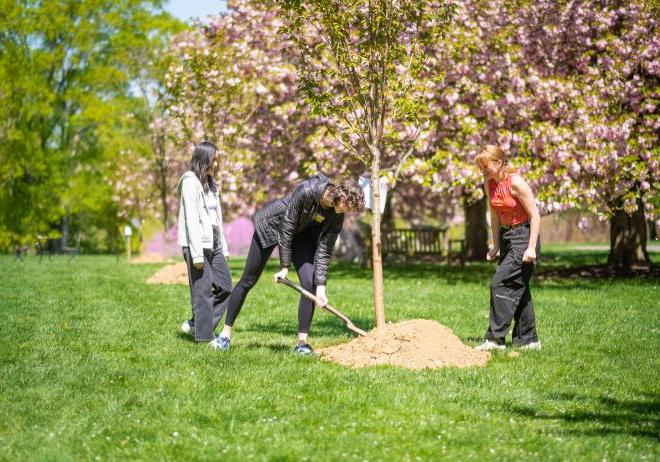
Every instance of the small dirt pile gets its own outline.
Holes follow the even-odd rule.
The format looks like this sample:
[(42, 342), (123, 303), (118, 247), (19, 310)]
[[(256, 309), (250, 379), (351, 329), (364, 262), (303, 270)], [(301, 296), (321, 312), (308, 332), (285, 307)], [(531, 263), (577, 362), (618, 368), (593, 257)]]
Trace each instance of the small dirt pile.
[(146, 281), (149, 284), (188, 284), (188, 280), (187, 267), (185, 262), (181, 262), (163, 267), (163, 268)]
[(162, 255), (154, 253), (145, 253), (131, 259), (131, 264), (136, 264), (159, 263), (163, 263), (170, 262), (171, 259)]
[(486, 365), (491, 356), (489, 352), (475, 350), (463, 344), (451, 330), (435, 321), (427, 320), (412, 320), (393, 324), (388, 324), (382, 333), (375, 329), (366, 336), (357, 338), (346, 344), (324, 348), (318, 350), (322, 358), (343, 365), (358, 367), (377, 365), (392, 365), (414, 369), (434, 368), (448, 366), (465, 367)]

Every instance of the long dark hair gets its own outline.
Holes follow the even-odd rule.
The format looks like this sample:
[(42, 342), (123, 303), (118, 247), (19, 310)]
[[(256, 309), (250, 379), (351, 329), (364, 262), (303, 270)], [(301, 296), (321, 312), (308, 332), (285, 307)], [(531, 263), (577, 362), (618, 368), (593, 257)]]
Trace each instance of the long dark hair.
[(212, 142), (204, 141), (199, 143), (195, 146), (190, 164), (190, 170), (193, 171), (202, 184), (205, 194), (209, 191), (217, 191), (217, 184), (214, 178), (210, 175), (207, 172), (208, 167), (212, 164), (217, 153), (217, 147)]

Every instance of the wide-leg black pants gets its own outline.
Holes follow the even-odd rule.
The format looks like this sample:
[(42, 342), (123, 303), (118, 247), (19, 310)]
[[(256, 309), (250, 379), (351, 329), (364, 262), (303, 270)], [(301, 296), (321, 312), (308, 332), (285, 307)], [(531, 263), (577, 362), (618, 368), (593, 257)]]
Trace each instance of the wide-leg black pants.
[[(507, 230), (500, 229), (500, 259), (490, 287), (490, 324), (485, 338), (499, 344), (504, 344), (512, 319), (515, 323), (512, 334), (512, 343), (519, 345), (525, 345), (531, 342), (539, 341), (535, 324), (535, 314), (530, 289), (530, 280), (537, 262), (523, 262), (523, 256), (529, 242), (530, 228), (528, 224)], [(537, 261), (540, 256), (540, 238), (536, 246)]]

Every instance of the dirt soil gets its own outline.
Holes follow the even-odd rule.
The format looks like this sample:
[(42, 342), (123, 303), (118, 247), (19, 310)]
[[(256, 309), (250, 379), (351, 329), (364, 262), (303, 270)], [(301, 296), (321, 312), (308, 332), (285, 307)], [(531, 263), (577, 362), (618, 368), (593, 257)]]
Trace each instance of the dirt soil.
[(171, 262), (171, 259), (162, 255), (153, 253), (146, 253), (140, 255), (136, 257), (131, 258), (131, 264), (136, 264), (157, 263), (162, 263)]
[(489, 352), (476, 350), (463, 344), (459, 338), (448, 328), (435, 321), (418, 319), (388, 324), (382, 333), (375, 329), (366, 336), (357, 338), (348, 343), (316, 350), (322, 358), (339, 364), (356, 367), (379, 365), (392, 365), (414, 369), (435, 368), (448, 366), (465, 367), (486, 365), (491, 356)]
[(149, 284), (188, 284), (188, 279), (187, 268), (185, 262), (178, 263), (166, 266), (161, 269), (145, 282)]

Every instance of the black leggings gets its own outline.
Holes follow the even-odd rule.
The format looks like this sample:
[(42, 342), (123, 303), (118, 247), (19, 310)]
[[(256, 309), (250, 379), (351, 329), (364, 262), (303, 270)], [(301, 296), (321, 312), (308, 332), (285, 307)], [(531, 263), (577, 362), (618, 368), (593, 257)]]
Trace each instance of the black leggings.
[[(242, 277), (233, 290), (229, 298), (225, 322), (226, 326), (232, 326), (239, 314), (248, 293), (257, 282), (263, 271), (276, 245), (263, 248), (255, 232), (253, 235)], [(321, 227), (310, 227), (295, 235), (292, 244), (292, 261), (297, 272), (302, 287), (315, 294), (316, 286), (314, 282), (314, 257), (318, 244)], [(309, 333), (315, 308), (315, 303), (301, 295), (298, 311), (298, 332), (303, 333)]]

